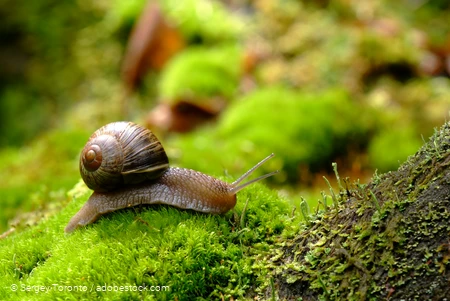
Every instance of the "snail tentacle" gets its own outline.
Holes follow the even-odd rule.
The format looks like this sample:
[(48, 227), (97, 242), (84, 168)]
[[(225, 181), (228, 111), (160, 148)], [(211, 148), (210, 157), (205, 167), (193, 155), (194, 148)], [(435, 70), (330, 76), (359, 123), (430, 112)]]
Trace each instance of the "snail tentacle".
[(239, 185), (242, 181), (249, 177), (253, 172), (267, 161), (273, 157), (274, 157), (274, 153), (272, 153), (254, 166), (240, 177), (237, 180), (230, 184), (230, 193), (234, 194), (251, 184), (276, 174), (280, 171), (277, 170), (269, 173), (256, 178), (247, 182), (243, 184)]

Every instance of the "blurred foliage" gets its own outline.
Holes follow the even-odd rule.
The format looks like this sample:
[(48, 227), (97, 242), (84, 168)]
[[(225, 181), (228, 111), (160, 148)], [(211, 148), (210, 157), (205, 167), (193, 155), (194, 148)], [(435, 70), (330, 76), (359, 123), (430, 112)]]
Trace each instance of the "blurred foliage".
[(288, 178), (294, 182), (298, 180), (298, 166), (309, 166), (310, 171), (314, 172), (329, 167), (332, 159), (348, 152), (350, 148), (364, 145), (370, 137), (369, 133), (373, 126), (373, 121), (371, 116), (365, 114), (356, 104), (351, 102), (345, 91), (341, 90), (329, 90), (322, 93), (304, 93), (290, 89), (280, 88), (260, 89), (235, 102), (224, 115), (218, 126), (219, 136), (238, 149), (245, 149), (245, 145), (253, 144), (253, 151), (247, 153), (253, 156), (253, 152), (264, 154), (273, 152), (280, 156), (283, 163), (283, 170), (287, 172)]
[(189, 99), (193, 102), (199, 102), (211, 97), (224, 97), (228, 99), (232, 97), (237, 91), (239, 80), (240, 72), (239, 68), (241, 51), (236, 47), (227, 45), (219, 48), (191, 48), (181, 53), (177, 56), (166, 66), (161, 75), (160, 88), (160, 97), (169, 101), (175, 101), (181, 99)]
[(237, 41), (239, 36), (244, 32), (245, 25), (238, 15), (230, 13), (222, 3), (218, 1), (198, 0), (187, 0), (182, 2), (175, 0), (162, 0), (160, 2), (163, 10), (174, 24), (192, 44), (213, 44), (230, 41)]
[(418, 138), (413, 126), (397, 126), (392, 124), (390, 130), (383, 131), (373, 138), (368, 151), (369, 153), (369, 159), (371, 163), (378, 171), (383, 172), (394, 170), (411, 155), (418, 151), (423, 142), (420, 138)]
[[(26, 147), (20, 148), (3, 148), (0, 152), (0, 190), (2, 210), (0, 216), (0, 231), (4, 231), (8, 221), (15, 227), (20, 227), (32, 225), (37, 222), (40, 218), (22, 214), (28, 211), (36, 211), (37, 216), (46, 215), (49, 211), (54, 212), (55, 208), (50, 199), (57, 200), (60, 207), (66, 200), (66, 191), (74, 185), (79, 179), (78, 170), (78, 163), (79, 153), (86, 140), (87, 132), (76, 130), (65, 130), (61, 131), (50, 131), (44, 134), (37, 140)], [(16, 209), (20, 207), (20, 213)], [(59, 197), (49, 197), (55, 195)]]
[[(156, 2), (160, 5), (163, 12), (173, 26), (180, 30), (185, 39), (191, 44), (196, 45), (215, 45), (223, 42), (228, 43), (233, 42), (237, 42), (239, 37), (245, 32), (245, 24), (240, 17), (229, 13), (224, 5), (218, 1), (198, 0), (187, 0), (182, 2), (174, 0), (161, 0)], [(133, 0), (129, 1), (115, 0), (108, 8), (109, 24), (122, 40), (126, 40), (136, 20), (142, 12), (147, 2), (144, 0)]]
[(79, 30), (91, 24), (99, 12), (98, 8), (91, 6), (87, 7), (78, 2), (71, 1), (60, 3), (52, 1), (16, 2), (5, 0), (0, 3), (0, 34), (2, 49), (0, 57), (0, 118), (0, 130), (2, 134), (0, 141), (0, 146), (9, 145), (19, 145), (25, 142), (42, 131), (56, 125), (60, 122), (60, 115), (67, 109), (76, 102), (76, 88), (82, 76), (78, 62), (71, 59), (74, 55), (73, 42)]
[(382, 172), (394, 170), (409, 156), (414, 154), (418, 150), (424, 139), (430, 136), (433, 132), (433, 128), (438, 127), (449, 115), (450, 80), (446, 78), (437, 78), (430, 80), (421, 79), (408, 81), (405, 85), (391, 79), (385, 79), (367, 95), (368, 102), (380, 113), (379, 126), (377, 133), (369, 143), (368, 152), (368, 163), (373, 169), (377, 169)]
[[(219, 166), (225, 169), (236, 177), (272, 152), (276, 154), (275, 158), (261, 167), (260, 174), (269, 172), (275, 169), (280, 169), (282, 173), (274, 178), (281, 182), (309, 181), (308, 176), (315, 172), (330, 169), (332, 160), (350, 154), (352, 149), (362, 149), (369, 141), (377, 126), (376, 114), (372, 113), (351, 101), (345, 90), (334, 89), (318, 93), (304, 92), (280, 86), (257, 90), (232, 103), (218, 121), (217, 128), (212, 131), (197, 131), (168, 142), (174, 149), (167, 149), (177, 165), (183, 166), (215, 174)], [(307, 170), (307, 174), (301, 174)]]

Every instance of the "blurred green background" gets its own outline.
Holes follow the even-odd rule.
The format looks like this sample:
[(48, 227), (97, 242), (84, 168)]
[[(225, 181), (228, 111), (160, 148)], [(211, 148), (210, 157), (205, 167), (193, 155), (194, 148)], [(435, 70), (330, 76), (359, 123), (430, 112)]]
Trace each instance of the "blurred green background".
[[(359, 1), (305, 1), (283, 0), (240, 1), (162, 0), (148, 3), (142, 0), (95, 1), (91, 0), (14, 2), (3, 0), (0, 6), (0, 234), (12, 227), (25, 227), (56, 213), (69, 202), (66, 192), (79, 181), (78, 155), (91, 133), (106, 123), (126, 119), (148, 126), (161, 138), (173, 165), (196, 169), (214, 175), (231, 175), (234, 179), (272, 151), (277, 155), (259, 173), (280, 169), (280, 174), (267, 181), (297, 203), (301, 192), (314, 205), (315, 197), (325, 185), (322, 176), (332, 175), (331, 162), (337, 162), (341, 176), (367, 181), (373, 173), (394, 170), (430, 136), (434, 128), (447, 121), (450, 104), (450, 9), (448, 1), (377, 0)], [(147, 40), (148, 44), (143, 49), (138, 42)]]

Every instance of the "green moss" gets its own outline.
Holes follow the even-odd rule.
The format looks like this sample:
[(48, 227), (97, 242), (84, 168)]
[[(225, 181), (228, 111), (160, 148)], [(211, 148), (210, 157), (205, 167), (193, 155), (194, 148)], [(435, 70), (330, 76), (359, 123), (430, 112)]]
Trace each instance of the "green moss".
[[(257, 162), (247, 158), (263, 158), (272, 152), (277, 155), (271, 162), (262, 167), (261, 173), (278, 169), (282, 169), (281, 175), (276, 177), (282, 181), (286, 180), (295, 181), (300, 177), (301, 169), (307, 166), (308, 171), (312, 172), (329, 168), (332, 159), (341, 156), (345, 156), (348, 149), (354, 147), (358, 148), (366, 143), (372, 126), (371, 118), (367, 118), (362, 109), (349, 99), (348, 95), (342, 90), (330, 90), (319, 93), (300, 92), (295, 90), (281, 87), (273, 87), (258, 90), (233, 102), (220, 118), (216, 132), (206, 129), (183, 137), (179, 140), (170, 142), (178, 147), (178, 154), (182, 158), (184, 166), (188, 166), (195, 169), (206, 170), (218, 165), (234, 172), (238, 172), (249, 168)], [(205, 160), (197, 160), (200, 155)]]
[(187, 39), (195, 42), (214, 43), (225, 41), (236, 40), (244, 30), (244, 24), (240, 19), (230, 14), (224, 6), (219, 2), (212, 2), (205, 0), (189, 0), (181, 2), (174, 0), (163, 0), (161, 5), (171, 21), (177, 25)]
[(170, 101), (176, 101), (188, 99), (193, 102), (205, 101), (205, 98), (222, 96), (228, 98), (234, 95), (237, 90), (240, 72), (240, 52), (238, 48), (234, 46), (223, 46), (212, 49), (210, 48), (191, 48), (181, 53), (174, 58), (163, 71), (160, 82), (160, 94), (163, 99)]
[[(251, 254), (267, 250), (276, 235), (280, 234), (289, 223), (290, 206), (261, 184), (255, 184), (240, 193), (235, 211), (222, 216), (205, 214), (173, 208), (168, 206), (152, 206), (133, 208), (109, 214), (98, 221), (69, 235), (64, 234), (63, 229), (70, 218), (82, 205), (90, 194), (84, 185), (78, 186), (70, 193), (73, 199), (65, 209), (26, 231), (11, 235), (0, 241), (0, 280), (2, 284), (0, 299), (7, 300), (27, 299), (31, 300), (101, 298), (106, 300), (127, 299), (139, 299), (178, 300), (234, 298), (243, 297), (256, 276), (252, 266)], [(99, 292), (105, 284), (111, 286), (160, 286), (161, 292)], [(29, 286), (52, 286), (49, 292), (26, 292), (20, 291)], [(88, 291), (68, 292), (64, 285), (72, 289), (86, 286)], [(10, 285), (18, 285), (18, 293), (11, 292)], [(248, 199), (244, 217), (243, 207)]]

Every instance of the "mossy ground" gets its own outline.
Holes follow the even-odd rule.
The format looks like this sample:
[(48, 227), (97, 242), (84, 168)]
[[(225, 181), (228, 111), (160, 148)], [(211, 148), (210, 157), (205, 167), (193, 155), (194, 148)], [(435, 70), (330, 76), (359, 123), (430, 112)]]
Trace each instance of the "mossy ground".
[(397, 300), (441, 300), (450, 294), (449, 284), (450, 276), (449, 262), (450, 254), (449, 244), (450, 222), (450, 179), (448, 173), (450, 162), (450, 124), (446, 124), (413, 156), (396, 171), (377, 176), (368, 185), (346, 184), (340, 192), (340, 204), (321, 213), (299, 232), (286, 239), (282, 239), (271, 255), (266, 257), (260, 266), (267, 266), (273, 272), (274, 284), (266, 283), (266, 297), (274, 294), (282, 299), (295, 300), (299, 298), (334, 300), (378, 300), (382, 299)]
[[(167, 206), (151, 206), (132, 208), (107, 215), (94, 224), (70, 234), (65, 234), (63, 229), (70, 218), (86, 200), (90, 193), (81, 183), (71, 192), (73, 199), (63, 211), (20, 233), (13, 234), (0, 241), (1, 300), (47, 300), (52, 299), (77, 300), (81, 299), (132, 300), (194, 300), (242, 298), (261, 272), (252, 268), (254, 254), (267, 252), (275, 236), (280, 234), (290, 223), (292, 207), (260, 183), (241, 192), (235, 210), (224, 215), (212, 215), (177, 209)], [(105, 285), (114, 290), (121, 286), (130, 288), (147, 287), (148, 291), (101, 291)], [(38, 286), (51, 287), (46, 292), (38, 291)], [(17, 288), (17, 292), (12, 292), (12, 287)], [(158, 291), (150, 291), (151, 286)]]
[(65, 198), (65, 194), (79, 179), (77, 164), (80, 149), (89, 134), (81, 130), (53, 130), (42, 135), (32, 143), (23, 148), (13, 147), (0, 150), (0, 202), (2, 207), (0, 211), (0, 232), (2, 233), (12, 226), (19, 229), (24, 225), (32, 225), (41, 216), (32, 216), (38, 214), (44, 215), (50, 211), (60, 210), (59, 205)]

